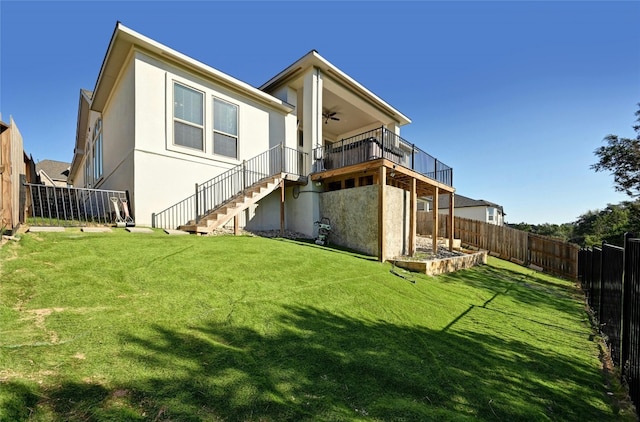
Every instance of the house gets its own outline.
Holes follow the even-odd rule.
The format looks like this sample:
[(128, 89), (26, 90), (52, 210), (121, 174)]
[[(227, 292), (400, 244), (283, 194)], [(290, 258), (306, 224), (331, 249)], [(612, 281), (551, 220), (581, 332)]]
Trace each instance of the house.
[(60, 186), (62, 187), (67, 186), (67, 181), (69, 173), (70, 163), (53, 160), (43, 160), (36, 163), (36, 172), (41, 183), (48, 186)]
[[(500, 226), (504, 226), (504, 218), (505, 214), (502, 206), (482, 199), (478, 200), (472, 199), (455, 193), (454, 198), (454, 203), (455, 215), (459, 217), (486, 222)], [(443, 197), (438, 210), (441, 214), (448, 212), (449, 200), (447, 197)]]
[(28, 201), (23, 184), (35, 181), (35, 168), (32, 158), (24, 152), (22, 136), (14, 120), (10, 117), (9, 124), (0, 121), (0, 233), (4, 232), (13, 233), (17, 230), (21, 223), (25, 222), (25, 209), (28, 205)]
[(225, 223), (254, 230), (287, 229), (313, 236), (321, 219), (331, 222), (331, 241), (384, 258), (414, 251), (417, 196), (453, 196), (452, 170), (400, 136), (400, 128), (411, 120), (312, 50), (259, 87), (251, 86), (117, 23), (93, 91), (80, 90), (75, 147), (68, 180), (74, 187), (127, 190), (136, 224), (206, 233)]

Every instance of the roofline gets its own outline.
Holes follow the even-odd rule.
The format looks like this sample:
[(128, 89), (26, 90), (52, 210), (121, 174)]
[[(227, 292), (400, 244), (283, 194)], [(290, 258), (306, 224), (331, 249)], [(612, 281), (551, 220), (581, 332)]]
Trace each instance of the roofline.
[[(102, 110), (117, 79), (117, 74), (126, 60), (129, 51), (134, 47), (138, 47), (194, 72), (200, 76), (212, 80), (233, 90), (238, 91), (260, 102), (276, 108), (288, 114), (294, 110), (293, 106), (271, 95), (192, 58), (168, 47), (125, 26), (118, 21), (112, 36), (95, 85), (91, 105), (93, 110), (98, 111)], [(125, 48), (124, 54), (113, 56), (118, 48)]]
[[(77, 169), (85, 152), (84, 149), (84, 144), (81, 149), (81, 136), (86, 135), (88, 114), (91, 107), (91, 99), (87, 97), (83, 89), (80, 89), (80, 93), (78, 107), (77, 125), (76, 132), (76, 137), (72, 161), (69, 167), (69, 176), (73, 175)], [(83, 111), (87, 114), (83, 117)], [(67, 177), (68, 181), (69, 177)]]
[(378, 96), (324, 58), (315, 50), (312, 50), (306, 54), (283, 70), (259, 87), (260, 90), (267, 91), (272, 91), (285, 84), (299, 74), (304, 69), (311, 67), (317, 67), (338, 80), (352, 90), (362, 96), (367, 98), (389, 114), (397, 121), (400, 126), (411, 123), (410, 119)]

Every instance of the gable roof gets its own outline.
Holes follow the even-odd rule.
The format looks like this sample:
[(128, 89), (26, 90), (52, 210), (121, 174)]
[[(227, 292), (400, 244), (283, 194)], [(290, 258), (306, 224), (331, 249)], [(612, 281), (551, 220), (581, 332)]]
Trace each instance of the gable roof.
[(287, 113), (293, 111), (294, 107), (287, 103), (267, 93), (177, 51), (172, 49), (125, 26), (118, 21), (102, 64), (94, 90), (90, 109), (101, 112), (115, 84), (120, 72), (132, 49), (144, 50), (145, 54), (151, 54), (156, 55), (165, 61), (186, 69), (206, 79), (211, 80), (232, 90), (243, 94), (261, 103), (270, 105)]
[[(492, 207), (500, 209), (504, 214), (502, 206), (492, 202), (481, 199), (477, 200), (457, 194), (454, 194), (454, 208), (479, 207)], [(445, 209), (449, 207), (449, 195), (444, 195), (439, 198), (439, 209)]]
[(36, 164), (36, 171), (39, 175), (42, 172), (50, 179), (54, 181), (66, 181), (68, 176), (69, 172), (70, 163), (53, 160), (42, 160)]
[(297, 78), (301, 75), (308, 69), (313, 67), (318, 68), (335, 79), (343, 86), (360, 97), (365, 99), (376, 107), (392, 117), (402, 126), (411, 122), (409, 118), (393, 107), (345, 73), (324, 58), (315, 50), (311, 51), (286, 68), (261, 86), (258, 88), (267, 92), (272, 92), (278, 88)]

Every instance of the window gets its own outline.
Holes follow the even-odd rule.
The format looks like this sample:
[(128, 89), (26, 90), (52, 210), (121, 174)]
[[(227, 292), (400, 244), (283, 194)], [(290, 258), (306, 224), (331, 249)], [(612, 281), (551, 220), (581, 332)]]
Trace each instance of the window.
[(92, 153), (93, 157), (93, 180), (96, 181), (102, 177), (103, 173), (103, 165), (102, 126), (102, 119), (97, 119), (94, 129)]
[(233, 158), (237, 158), (238, 154), (238, 106), (214, 97), (213, 103), (214, 137), (213, 153)]
[(495, 208), (488, 208), (488, 221), (494, 221), (495, 212)]
[(180, 84), (174, 82), (174, 144), (203, 151), (203, 138), (204, 128), (203, 119), (203, 102), (204, 94)]

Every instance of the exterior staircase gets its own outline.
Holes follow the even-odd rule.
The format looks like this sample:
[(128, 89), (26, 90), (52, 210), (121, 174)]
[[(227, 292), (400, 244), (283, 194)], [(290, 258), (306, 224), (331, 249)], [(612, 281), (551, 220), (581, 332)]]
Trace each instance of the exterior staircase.
[(284, 181), (285, 175), (281, 173), (276, 175), (265, 178), (255, 183), (206, 214), (197, 221), (191, 220), (186, 224), (178, 227), (178, 229), (192, 233), (207, 234), (224, 225), (233, 218), (249, 207), (268, 195), (281, 186)]

